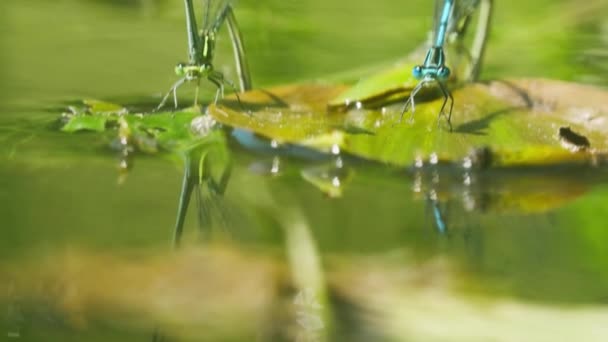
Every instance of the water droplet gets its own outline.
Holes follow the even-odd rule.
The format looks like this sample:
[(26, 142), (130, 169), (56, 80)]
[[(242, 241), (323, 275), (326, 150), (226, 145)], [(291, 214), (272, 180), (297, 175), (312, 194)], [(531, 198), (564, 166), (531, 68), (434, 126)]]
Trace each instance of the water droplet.
[(344, 164), (342, 158), (338, 156), (335, 161), (335, 165), (337, 169), (343, 168)]
[(340, 179), (336, 176), (332, 179), (332, 185), (335, 187), (339, 188), (341, 185)]
[(335, 163), (317, 166), (305, 169), (301, 171), (301, 174), (305, 180), (312, 184), (328, 196), (331, 197), (341, 197), (344, 185), (352, 178), (351, 170), (347, 167), (343, 167), (342, 162), (335, 161)]
[(276, 175), (279, 173), (280, 169), (280, 158), (277, 156), (276, 155), (273, 159), (270, 171), (272, 173), (270, 174)]
[(472, 159), (469, 157), (465, 157), (463, 161), (463, 167), (466, 169), (470, 169), (472, 167), (473, 163)]
[(272, 160), (267, 160), (269, 159), (257, 161), (249, 165), (249, 170), (253, 173), (264, 176), (279, 176), (281, 172), (281, 161), (279, 156), (274, 156)]
[(412, 190), (416, 193), (420, 193), (422, 190), (422, 177), (420, 173), (416, 173), (414, 176), (414, 181), (412, 186)]
[(474, 198), (468, 190), (466, 191), (464, 191), (462, 196), (463, 202), (463, 207), (469, 212), (474, 210), (476, 206), (476, 202)]
[(331, 153), (335, 155), (339, 155), (340, 153), (340, 146), (339, 148), (338, 144), (333, 144), (331, 148)]
[(471, 177), (469, 173), (465, 173), (463, 183), (466, 186), (470, 186), (472, 182), (471, 179)]
[(434, 184), (438, 184), (440, 180), (440, 177), (438, 172), (437, 171), (433, 171), (432, 176), (432, 183)]
[(215, 119), (209, 115), (202, 115), (196, 117), (191, 121), (191, 125), (190, 127), (192, 132), (200, 136), (204, 136), (208, 135), (211, 130), (215, 127), (216, 123)]

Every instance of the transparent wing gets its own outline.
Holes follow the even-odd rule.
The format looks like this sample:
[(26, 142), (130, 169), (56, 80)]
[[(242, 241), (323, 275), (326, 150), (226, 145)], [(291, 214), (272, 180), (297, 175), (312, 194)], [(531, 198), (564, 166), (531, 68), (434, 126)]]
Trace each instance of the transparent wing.
[[(449, 36), (449, 34), (458, 30), (462, 20), (471, 15), (475, 10), (478, 6), (481, 0), (454, 0), (454, 9), (452, 10), (452, 14), (449, 19), (446, 32)], [(443, 9), (446, 4), (446, 0), (435, 0), (435, 8), (433, 25), (434, 39), (433, 41), (436, 41), (436, 37), (437, 31), (440, 21), (441, 16), (443, 12)]]
[(235, 2), (234, 0), (203, 0), (202, 16), (201, 25), (201, 30), (217, 31), (225, 19), (227, 7)]
[(456, 0), (451, 22), (454, 23), (450, 25), (456, 25), (463, 19), (471, 15), (476, 9), (479, 6), (480, 0)]

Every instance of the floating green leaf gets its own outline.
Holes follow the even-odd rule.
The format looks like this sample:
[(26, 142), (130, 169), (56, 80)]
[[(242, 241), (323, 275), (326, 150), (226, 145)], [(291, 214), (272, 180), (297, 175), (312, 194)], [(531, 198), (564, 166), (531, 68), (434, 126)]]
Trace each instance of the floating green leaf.
[[(328, 100), (328, 111), (340, 112), (355, 108), (375, 108), (389, 103), (396, 102), (404, 103), (407, 97), (420, 81), (415, 78), (412, 71), (414, 67), (423, 61), (428, 50), (428, 44), (424, 43), (404, 59), (380, 71), (362, 79), (336, 97)], [(462, 47), (458, 44), (451, 44), (445, 48), (450, 51), (447, 58), (448, 63), (452, 71), (449, 81), (449, 86), (454, 86), (466, 78), (470, 60), (463, 57)], [(417, 97), (427, 97), (432, 96), (436, 89), (425, 87), (418, 93)]]
[(83, 109), (72, 109), (73, 113), (63, 114), (67, 121), (61, 130), (68, 132), (88, 131), (101, 132), (114, 129), (121, 144), (133, 144), (140, 150), (144, 152), (157, 152), (157, 145), (166, 150), (171, 151), (181, 149), (186, 149), (197, 142), (204, 134), (194, 131), (191, 126), (194, 118), (201, 115), (197, 109), (187, 110), (174, 113), (167, 112), (150, 114), (129, 113), (123, 106), (96, 100), (86, 100), (82, 102), (87, 106)]
[(342, 86), (318, 85), (299, 85), (278, 87), (271, 90), (254, 90), (240, 95), (242, 106), (229, 107), (225, 106), (209, 106), (209, 112), (216, 120), (234, 127), (246, 128), (281, 142), (291, 142), (300, 141), (330, 133), (336, 129), (342, 127), (343, 115), (326, 115), (326, 104), (328, 99), (336, 96), (347, 88)]
[(418, 82), (412, 75), (412, 69), (415, 63), (401, 63), (382, 72), (360, 81), (352, 87), (342, 93), (337, 97), (329, 101), (328, 108), (333, 111), (345, 111), (350, 107), (359, 103), (366, 106), (372, 106), (379, 103), (385, 103), (395, 99), (402, 99), (411, 92)]
[[(551, 80), (513, 80), (467, 85), (453, 91), (455, 102), (452, 118), (453, 132), (449, 132), (444, 119), (437, 119), (444, 98), (439, 98), (418, 102), (412, 121), (409, 120), (410, 112), (400, 121), (400, 106), (389, 106), (374, 110), (353, 110), (341, 113), (328, 112), (326, 104), (345, 88), (341, 86), (305, 85), (253, 91), (241, 95), (242, 105), (246, 110), (228, 105), (210, 106), (209, 112), (216, 120), (231, 126), (247, 129), (276, 141), (300, 144), (326, 152), (335, 144), (348, 153), (368, 159), (396, 165), (410, 165), (418, 160), (474, 161), (481, 156), (478, 151), (485, 150), (483, 164), (497, 166), (553, 164), (566, 162), (593, 163), (608, 150), (608, 142), (605, 138), (608, 127), (605, 117), (608, 112), (608, 92), (593, 87)], [(590, 146), (575, 153), (564, 142), (569, 138), (563, 134), (565, 128), (588, 140)]]

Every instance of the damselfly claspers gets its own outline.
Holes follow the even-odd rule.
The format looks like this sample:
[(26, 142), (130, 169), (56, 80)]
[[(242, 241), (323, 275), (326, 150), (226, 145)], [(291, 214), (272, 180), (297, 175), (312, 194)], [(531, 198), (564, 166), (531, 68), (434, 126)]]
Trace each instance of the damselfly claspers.
[[(438, 118), (438, 124), (441, 116), (445, 116), (451, 132), (451, 117), (454, 101), (453, 97), (447, 88), (446, 83), (452, 72), (446, 64), (444, 46), (447, 40), (463, 40), (468, 25), (475, 10), (480, 6), (480, 13), (477, 26), (477, 30), (469, 56), (470, 60), (470, 66), (464, 78), (465, 81), (475, 81), (478, 76), (489, 31), (493, 0), (436, 0), (435, 17), (432, 42), (423, 63), (414, 67), (412, 73), (415, 78), (420, 81), (411, 93), (402, 110), (401, 118), (411, 105), (411, 120), (415, 110), (415, 97), (422, 88), (436, 83), (443, 94), (444, 100)], [(450, 104), (447, 116), (444, 110), (449, 100)]]
[(193, 0), (184, 0), (185, 6), (189, 54), (189, 63), (179, 63), (175, 68), (176, 74), (181, 77), (163, 98), (156, 110), (162, 109), (171, 94), (173, 94), (174, 105), (177, 109), (177, 89), (185, 83), (195, 81), (197, 86), (194, 104), (198, 104), (198, 91), (201, 79), (205, 78), (217, 87), (215, 102), (224, 94), (224, 85), (228, 85), (237, 93), (236, 89), (233, 83), (226, 79), (222, 73), (214, 69), (212, 62), (214, 54), (216, 35), (225, 20), (227, 23), (235, 56), (236, 66), (239, 79), (240, 91), (251, 90), (251, 80), (241, 36), (232, 8), (232, 0), (203, 0), (203, 13), (200, 32), (197, 23)]

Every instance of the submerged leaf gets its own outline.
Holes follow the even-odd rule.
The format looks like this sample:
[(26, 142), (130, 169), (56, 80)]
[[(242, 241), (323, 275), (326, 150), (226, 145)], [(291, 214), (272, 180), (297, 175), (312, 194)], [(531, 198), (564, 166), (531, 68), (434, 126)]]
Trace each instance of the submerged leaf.
[(345, 186), (353, 177), (353, 170), (342, 165), (342, 161), (338, 159), (339, 160), (328, 164), (311, 167), (301, 170), (301, 175), (303, 179), (307, 181), (331, 198), (341, 197)]
[(69, 118), (67, 122), (61, 129), (65, 132), (89, 131), (102, 132), (105, 130), (108, 118), (104, 116), (82, 115), (76, 115)]

